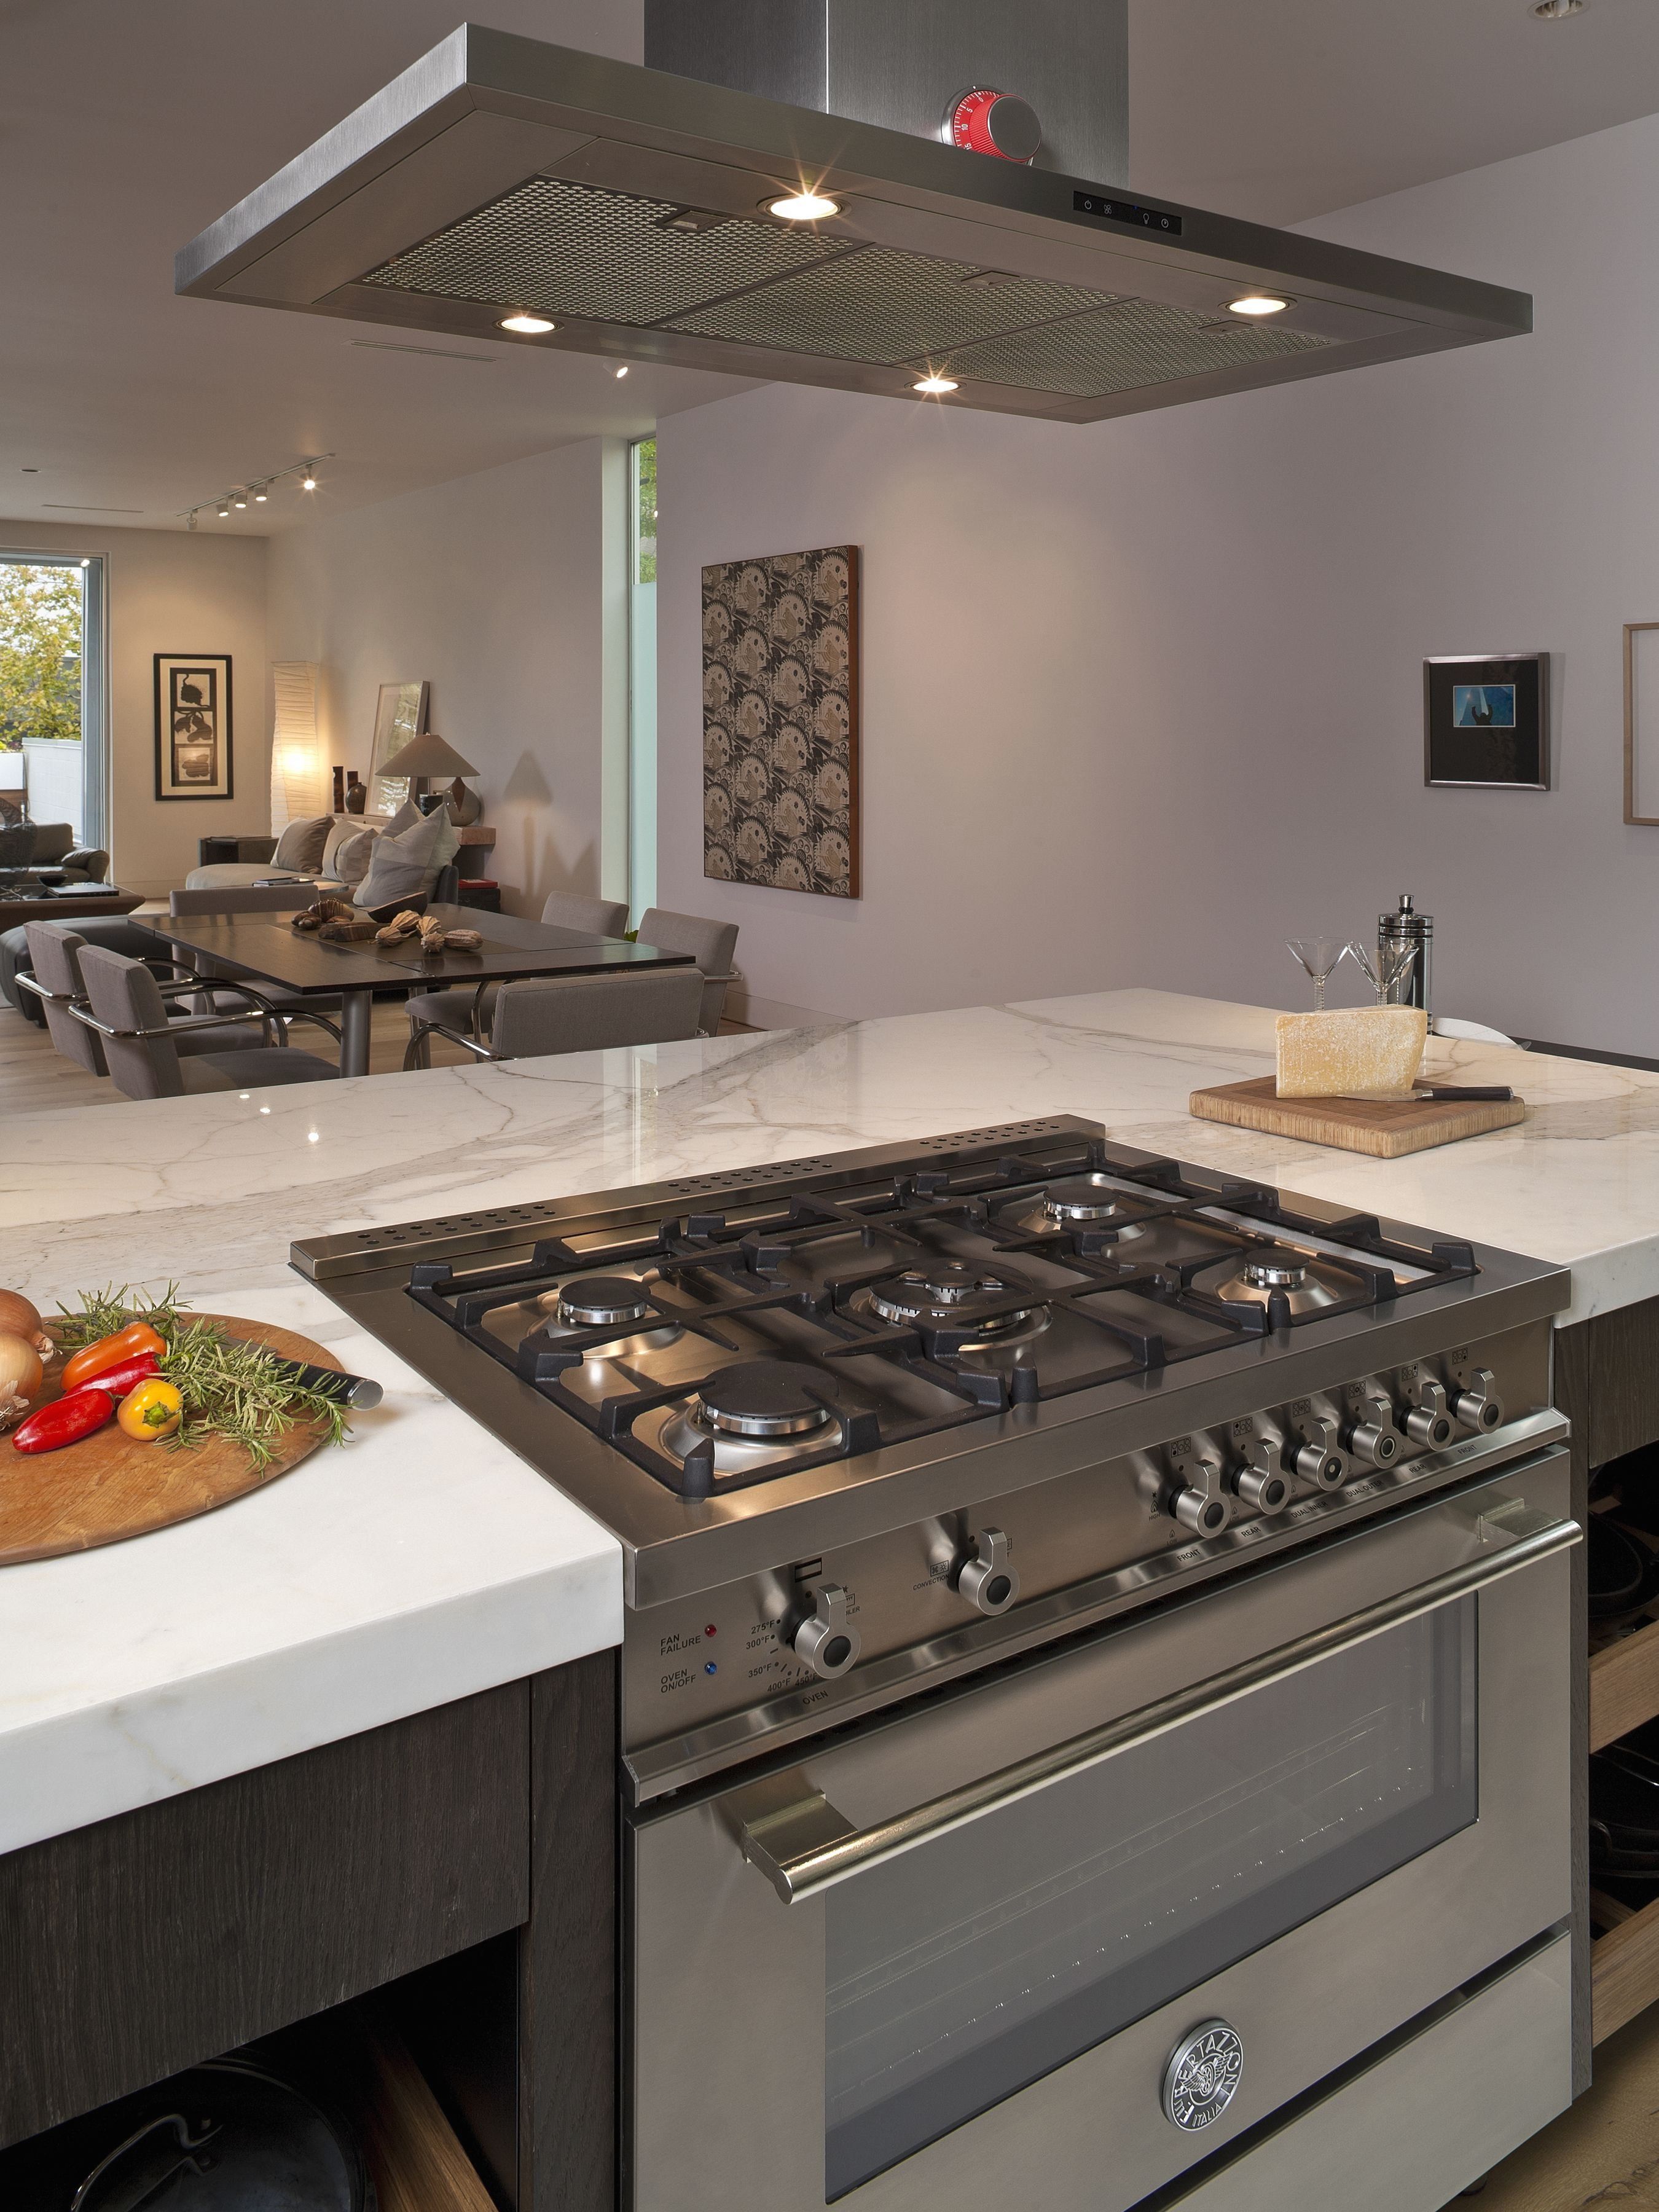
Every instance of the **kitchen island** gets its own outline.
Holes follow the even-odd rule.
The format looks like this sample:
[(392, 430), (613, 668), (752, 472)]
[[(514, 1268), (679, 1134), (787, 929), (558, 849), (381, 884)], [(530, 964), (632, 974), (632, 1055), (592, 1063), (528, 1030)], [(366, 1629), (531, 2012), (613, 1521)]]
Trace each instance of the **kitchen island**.
[[(228, 1094), (14, 1121), (5, 1169), (13, 1225), (0, 1236), (0, 1279), (46, 1307), (106, 1281), (179, 1285), (193, 1304), (296, 1328), (389, 1388), (346, 1453), (323, 1455), (232, 1509), (121, 1547), (0, 1573), (0, 1879), (52, 1837), (122, 1836), (122, 1821), (361, 1743), (407, 1776), (425, 1759), (461, 1760), (461, 1737), (397, 1738), (465, 1711), (463, 1737), (507, 1746), (526, 1715), (559, 1712), (566, 1744), (581, 1718), (559, 1686), (580, 1680), (585, 1711), (601, 1698), (600, 1655), (621, 1638), (620, 1562), (611, 1538), (368, 1340), (286, 1265), (291, 1240), (1070, 1113), (1099, 1121), (1120, 1140), (1571, 1266), (1575, 1289), (1558, 1360), (1559, 1394), (1582, 1423), (1581, 1464), (1659, 1433), (1638, 1383), (1659, 1282), (1659, 1079), (1631, 1071), (1462, 1046), (1443, 1053), (1463, 1081), (1513, 1081), (1534, 1109), (1522, 1127), (1397, 1162), (1379, 1162), (1190, 1120), (1188, 1092), (1271, 1069), (1271, 1012), (1141, 991), (258, 1093)], [(413, 1927), (319, 1982), (340, 1997), (507, 1929), (526, 1901), (510, 1836), (497, 1856), (502, 1879), (476, 1911), (450, 1897), (447, 1932)], [(187, 2021), (161, 2046), (176, 2064), (234, 2039), (228, 2029), (192, 2052)], [(118, 2049), (94, 2094), (112, 2094), (143, 2061)], [(444, 1831), (459, 1883), (471, 1849), (460, 1811)], [(79, 2106), (61, 2085), (25, 2112), (56, 2118)], [(588, 2202), (538, 2184), (525, 2203)], [(244, 2016), (244, 2033), (276, 2024), (270, 2007)], [(410, 1796), (408, 1849), (418, 1850), (417, 1792)]]

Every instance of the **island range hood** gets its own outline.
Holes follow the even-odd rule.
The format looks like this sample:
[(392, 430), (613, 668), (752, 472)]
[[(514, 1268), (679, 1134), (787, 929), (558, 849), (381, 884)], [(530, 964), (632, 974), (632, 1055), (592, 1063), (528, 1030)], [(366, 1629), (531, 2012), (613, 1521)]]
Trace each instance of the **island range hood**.
[[(647, 52), (674, 70), (644, 67), (465, 25), (198, 237), (176, 258), (179, 292), (414, 329), (900, 398), (1079, 423), (1527, 331), (1528, 295), (1130, 193), (1121, 71), (1100, 48), (1101, 27), (1121, 33), (1123, 0), (813, 0), (649, 1)], [(687, 73), (700, 63), (708, 74), (788, 92), (787, 101)], [(816, 49), (756, 32), (812, 25)], [(1032, 30), (1074, 26), (1081, 48)]]

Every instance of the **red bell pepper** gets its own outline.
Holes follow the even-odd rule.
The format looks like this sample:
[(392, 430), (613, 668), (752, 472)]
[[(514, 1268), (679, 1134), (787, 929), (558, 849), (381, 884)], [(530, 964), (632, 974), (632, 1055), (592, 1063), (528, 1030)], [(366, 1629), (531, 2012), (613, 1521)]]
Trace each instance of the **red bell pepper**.
[(116, 1412), (116, 1400), (108, 1391), (88, 1386), (38, 1408), (12, 1435), (12, 1446), (17, 1452), (29, 1454), (50, 1451), (79, 1441), (109, 1423)]
[(158, 1360), (153, 1352), (147, 1352), (117, 1366), (102, 1370), (94, 1376), (74, 1385), (69, 1395), (85, 1389), (103, 1389), (118, 1398), (125, 1397), (142, 1382), (156, 1376), (160, 1371)]

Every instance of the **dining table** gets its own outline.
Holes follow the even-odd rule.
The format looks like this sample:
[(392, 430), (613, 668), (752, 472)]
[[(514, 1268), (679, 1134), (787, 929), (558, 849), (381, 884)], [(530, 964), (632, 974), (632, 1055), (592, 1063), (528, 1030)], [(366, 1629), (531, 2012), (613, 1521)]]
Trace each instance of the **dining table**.
[(416, 935), (393, 943), (328, 939), (293, 927), (293, 915), (281, 909), (217, 915), (143, 915), (139, 926), (180, 950), (194, 969), (273, 984), (301, 1002), (315, 1000), (320, 1010), (337, 1000), (341, 1012), (339, 1068), (342, 1077), (368, 1074), (374, 997), (534, 977), (559, 977), (693, 965), (692, 956), (566, 927), (457, 906), (434, 905), (427, 910), (450, 928), (477, 930), (483, 940), (476, 950), (451, 949), (429, 956)]

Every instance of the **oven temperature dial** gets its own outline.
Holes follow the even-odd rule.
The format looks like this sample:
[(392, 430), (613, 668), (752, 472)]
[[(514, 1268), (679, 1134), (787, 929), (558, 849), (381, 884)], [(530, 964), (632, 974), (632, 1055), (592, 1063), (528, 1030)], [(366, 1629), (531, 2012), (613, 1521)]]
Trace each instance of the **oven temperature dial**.
[(985, 1614), (998, 1614), (1010, 1608), (1018, 1594), (1018, 1576), (1009, 1562), (1007, 1537), (1002, 1530), (987, 1528), (975, 1537), (975, 1555), (961, 1565), (955, 1577), (957, 1592)]
[(860, 1632), (847, 1620), (847, 1591), (837, 1584), (823, 1584), (813, 1592), (815, 1611), (794, 1630), (789, 1642), (795, 1655), (820, 1678), (833, 1680), (847, 1673), (857, 1660), (860, 1645)]

